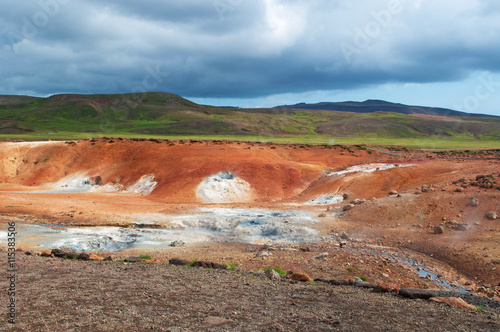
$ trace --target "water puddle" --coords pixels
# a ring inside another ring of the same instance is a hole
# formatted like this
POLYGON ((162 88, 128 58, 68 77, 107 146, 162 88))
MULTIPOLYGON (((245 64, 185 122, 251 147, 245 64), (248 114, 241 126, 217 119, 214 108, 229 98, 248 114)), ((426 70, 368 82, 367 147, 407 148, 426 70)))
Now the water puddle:
MULTIPOLYGON (((44 225, 17 223, 16 229, 18 233, 16 241, 20 247, 56 248, 78 251, 121 251, 129 249, 142 249, 157 250, 171 246, 175 242, 183 242, 187 244, 210 241, 254 243, 279 243, 310 242, 319 239, 319 232, 310 226, 318 222, 311 213, 299 211, 279 211, 259 209, 198 208, 196 214, 188 215, 157 215, 154 221, 148 220, 148 216, 130 225, 133 227, 68 227, 59 225, 43 224, 44 225)), ((1 233, 0 243, 6 245, 6 234, 1 233)))

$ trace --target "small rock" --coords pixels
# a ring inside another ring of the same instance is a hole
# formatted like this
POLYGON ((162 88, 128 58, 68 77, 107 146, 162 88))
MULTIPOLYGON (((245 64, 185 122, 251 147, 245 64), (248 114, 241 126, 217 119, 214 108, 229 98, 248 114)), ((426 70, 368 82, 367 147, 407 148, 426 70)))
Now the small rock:
POLYGON ((325 259, 327 258, 329 254, 326 252, 319 254, 311 258, 312 259, 325 259))
POLYGON ((357 287, 369 289, 374 289, 375 287, 375 285, 371 283, 363 281, 360 278, 356 277, 355 278, 350 280, 349 283, 357 287))
POLYGON ((389 274, 385 273, 382 273, 382 276, 386 278, 389 278, 389 274))
POLYGON ((269 251, 273 251, 277 249, 276 248, 274 245, 269 244, 265 244, 264 246, 264 250, 265 249, 269 251))
POLYGON ((293 280, 304 282, 308 282, 313 280, 306 274, 304 273, 291 273, 287 275, 287 278, 293 280))
POLYGON ((464 190, 464 188, 462 187, 458 187, 458 189, 457 187, 455 191, 458 192, 463 192, 464 190))
POLYGON ((436 225, 438 226, 434 226, 434 234, 443 234, 444 232, 444 227, 440 225, 436 225))
POLYGON ((486 293, 486 288, 482 286, 478 288, 477 287, 476 292, 481 293, 486 293))
POLYGON ((399 194, 398 193, 396 190, 393 190, 389 191, 388 195, 390 196, 395 195, 399 194))
POLYGON ((90 254, 82 252, 78 257, 79 260, 89 260, 90 254))
POLYGON ((40 255, 42 257, 52 257, 54 256, 50 253, 46 251, 42 251, 40 255))
POLYGON ((88 179, 89 184, 93 185, 94 186, 101 186, 103 183, 102 179, 98 174, 97 176, 93 176, 88 179))
POLYGON ((224 264, 222 264, 211 262, 199 261, 197 261, 193 263, 193 267, 198 267, 216 269, 228 269, 228 266, 224 264))
POLYGON ((337 279, 328 280, 322 279, 316 279, 313 281, 320 282, 321 282, 333 285, 339 286, 343 286, 350 285, 350 284, 349 280, 337 279))
POLYGON ((341 239, 348 240, 349 238, 349 234, 346 232, 342 232, 340 236, 341 239))
POLYGON ((398 285, 389 283, 379 283, 375 286, 374 291, 377 292, 381 292, 379 293, 387 292, 391 292, 398 293, 400 289, 398 285))
POLYGON ((352 204, 347 204, 343 206, 342 210, 344 211, 348 211, 354 208, 354 205, 352 204))
POLYGON ((497 215, 496 212, 492 211, 488 211, 490 212, 487 212, 486 217, 490 220, 495 220, 497 219, 497 215))
POLYGON ((273 254, 265 251, 259 251, 256 255, 255 257, 267 257, 272 255, 273 254))
POLYGON ((399 290, 399 295, 400 295, 407 298, 414 299, 429 299, 436 296, 437 292, 427 289, 406 288, 404 288, 399 290))
POLYGON ((246 247, 245 250, 247 252, 255 252, 259 250, 259 247, 249 246, 250 247, 246 247))
POLYGON ((479 198, 474 197, 472 198, 471 199, 470 205, 473 207, 477 207, 479 202, 478 199, 479 198))
POLYGON ((59 249, 52 249, 51 254, 55 256, 55 257, 64 258, 67 254, 67 252, 65 252, 59 249))
POLYGON ((160 264, 161 262, 157 259, 152 259, 150 260, 145 260, 147 263, 152 264, 160 264))
POLYGON ((174 259, 170 259, 169 262, 170 265, 183 266, 190 264, 191 262, 189 261, 177 258, 172 258, 174 259))
POLYGON ((185 243, 184 241, 176 240, 178 241, 174 241, 170 243, 170 246, 173 247, 180 247, 184 245, 185 243))
POLYGON ((345 201, 349 199, 349 195, 347 194, 343 194, 343 200, 345 201))
POLYGON ((104 258, 95 254, 90 254, 88 260, 95 261, 100 261, 104 260, 104 258))
POLYGON ((456 225, 455 229, 459 231, 467 231, 470 227, 471 226, 467 223, 460 223, 456 225))
POLYGON ((108 256, 104 258, 104 261, 113 261, 113 260, 112 256, 108 256))
POLYGON ((264 273, 267 278, 271 280, 277 280, 281 279, 281 276, 273 269, 268 269, 270 270, 266 270, 264 273))
POLYGON ((478 309, 474 306, 469 304, 462 299, 461 298, 451 297, 434 297, 429 299, 432 301, 441 303, 445 303, 453 307, 464 308, 472 310, 476 310, 478 309))
POLYGON ((318 216, 319 218, 323 218, 327 216, 328 215, 324 212, 320 213, 318 216))

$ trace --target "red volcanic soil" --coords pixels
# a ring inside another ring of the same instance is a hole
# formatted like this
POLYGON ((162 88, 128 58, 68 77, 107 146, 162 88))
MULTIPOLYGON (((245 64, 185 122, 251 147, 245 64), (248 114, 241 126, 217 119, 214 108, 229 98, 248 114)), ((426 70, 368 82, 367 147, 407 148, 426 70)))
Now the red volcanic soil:
POLYGON ((67 175, 79 172, 84 172, 91 176, 100 175, 104 183, 117 181, 126 187, 137 181, 143 175, 154 174, 157 187, 149 198, 156 201, 172 203, 196 203, 195 188, 208 176, 223 171, 230 171, 251 184, 257 194, 257 201, 264 202, 289 198, 299 194, 321 175, 321 171, 328 168, 341 168, 362 163, 368 159, 376 161, 387 161, 393 158, 376 153, 369 155, 367 151, 354 149, 353 153, 349 153, 348 149, 339 147, 323 147, 292 145, 282 145, 251 143, 198 141, 194 142, 163 142, 116 140, 111 144, 107 139, 96 142, 84 141, 73 145, 56 142, 46 144, 26 143, 13 143, 1 146, 0 157, 4 162, 0 165, 0 182, 29 186, 38 186, 57 181, 67 175))
MULTIPOLYGON (((254 193, 250 200, 228 204, 212 204, 208 206, 306 210, 320 216, 318 228, 326 238, 336 233, 349 232, 347 247, 359 248, 365 245, 381 248, 385 247, 426 256, 450 280, 475 290, 483 288, 485 295, 498 296, 500 277, 500 220, 488 220, 485 213, 493 211, 500 215, 500 171, 498 154, 474 159, 439 159, 430 152, 412 151, 413 156, 393 155, 360 147, 325 146, 215 141, 142 141, 122 139, 102 139, 93 141, 28 143, 0 143, 0 217, 32 222, 47 221, 54 223, 89 225, 126 225, 130 214, 144 213, 181 214, 205 204, 196 195, 197 186, 209 176, 222 172, 230 172, 250 185, 254 193), (119 184, 126 188, 137 182, 143 175, 153 174, 157 185, 150 195, 126 193, 35 193, 49 184, 76 173, 99 176, 103 183, 119 184), (349 196, 348 200, 332 207, 340 207, 355 199, 367 199, 365 203, 343 213, 333 214, 330 206, 303 205, 307 200, 328 194, 349 196), (397 163, 400 167, 368 173, 359 172, 327 177, 328 172, 371 163, 397 163), (473 184, 478 175, 491 175, 492 188, 482 188, 473 184), (465 231, 454 230, 453 221, 470 224, 465 231), (444 234, 433 234, 433 226, 444 225, 444 234), (469 205, 473 196, 478 199, 478 206, 469 205), (400 195, 387 196, 390 190, 396 190, 400 195)), ((244 251, 220 244, 217 251, 209 251, 195 246, 172 252, 190 259, 207 257, 218 261, 230 255, 244 266, 255 268, 260 264, 278 265, 293 261, 315 277, 325 277, 332 273, 345 274, 351 260, 365 262, 361 269, 365 276, 379 278, 385 270, 375 258, 365 259, 345 254, 324 262, 300 263, 304 258, 302 254, 285 253, 256 264, 244 251)), ((393 268, 389 273, 394 282, 421 285, 415 278, 393 268)), ((315 245, 316 254, 337 244, 331 238, 315 245)))

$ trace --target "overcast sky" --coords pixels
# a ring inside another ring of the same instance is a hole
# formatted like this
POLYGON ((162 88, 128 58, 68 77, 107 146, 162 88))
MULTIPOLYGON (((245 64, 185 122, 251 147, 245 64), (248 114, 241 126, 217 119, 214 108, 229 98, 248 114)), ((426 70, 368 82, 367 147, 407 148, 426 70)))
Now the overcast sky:
POLYGON ((265 107, 302 102, 310 102, 379 99, 416 105, 447 107, 475 113, 500 114, 500 0, 175 0, 22 0, 1 0, 0 25, 0 94, 21 94, 44 96, 60 93, 122 93, 146 91, 162 91, 175 93, 199 103, 248 107, 265 107))

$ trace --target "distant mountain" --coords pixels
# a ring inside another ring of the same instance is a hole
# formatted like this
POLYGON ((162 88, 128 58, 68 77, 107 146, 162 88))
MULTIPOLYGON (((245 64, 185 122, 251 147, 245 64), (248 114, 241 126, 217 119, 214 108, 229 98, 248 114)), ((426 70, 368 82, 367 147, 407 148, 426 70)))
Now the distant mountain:
POLYGON ((200 105, 174 94, 158 92, 136 94, 92 95, 64 94, 41 98, 25 96, 0 96, 0 138, 11 138, 15 135, 56 138, 98 136, 138 137, 188 135, 201 137, 205 135, 228 136, 265 136, 270 137, 291 136, 324 139, 324 137, 407 138, 415 139, 444 138, 500 142, 500 117, 474 115, 440 108, 410 106, 369 99, 365 102, 323 103, 312 105, 302 104, 272 108, 262 108, 254 109, 200 105))
POLYGON ((293 105, 285 105, 274 107, 276 108, 314 110, 325 110, 347 112, 362 113, 391 112, 403 114, 423 114, 428 115, 451 116, 467 117, 472 116, 490 116, 492 115, 477 114, 473 114, 449 109, 443 108, 417 106, 413 106, 397 103, 393 103, 381 100, 367 100, 363 102, 355 102, 351 101, 343 102, 323 102, 312 104, 301 103, 293 105))
POLYGON ((0 95, 0 105, 15 105, 22 104, 30 102, 33 102, 42 99, 42 98, 28 96, 20 95, 0 95))

